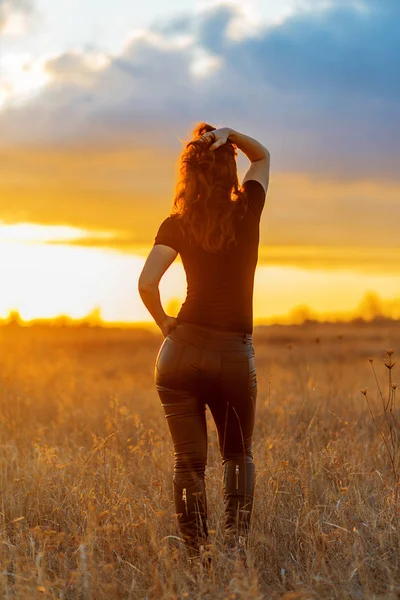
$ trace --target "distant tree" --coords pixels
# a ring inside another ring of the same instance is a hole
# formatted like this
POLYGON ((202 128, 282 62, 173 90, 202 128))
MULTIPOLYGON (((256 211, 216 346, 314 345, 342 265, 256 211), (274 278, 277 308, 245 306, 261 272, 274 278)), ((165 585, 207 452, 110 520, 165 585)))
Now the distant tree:
POLYGON ((98 307, 98 306, 93 308, 84 320, 87 324, 93 327, 97 327, 101 326, 103 319, 102 320, 101 307, 98 307))
POLYGON ((314 321, 314 316, 310 308, 306 305, 298 305, 291 310, 288 315, 288 322, 292 324, 302 324, 308 321, 314 321))
POLYGON ((60 315, 56 317, 51 321, 51 322, 53 326, 60 327, 67 327, 71 325, 72 320, 69 316, 65 315, 60 315))
POLYGON ((357 308, 356 313, 363 318, 368 321, 370 321, 383 316, 383 304, 381 299, 377 293, 373 291, 367 291, 361 300, 357 308))
POLYGON ((7 326, 21 326, 22 324, 22 320, 18 310, 10 310, 7 317, 5 321, 7 326))

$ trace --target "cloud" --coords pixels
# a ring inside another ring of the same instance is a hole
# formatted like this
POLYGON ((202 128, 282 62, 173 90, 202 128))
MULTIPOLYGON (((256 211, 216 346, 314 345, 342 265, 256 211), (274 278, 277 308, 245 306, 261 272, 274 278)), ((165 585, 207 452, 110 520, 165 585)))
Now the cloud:
POLYGON ((366 0, 362 4, 349 2, 321 5, 319 10, 304 9, 288 17, 283 23, 259 29, 256 35, 233 40, 227 33, 232 22, 240 17, 240 7, 227 4, 211 7, 196 15, 183 15, 132 38, 119 55, 105 57, 106 66, 94 70, 84 52, 70 52, 48 60, 45 67, 52 79, 41 93, 21 107, 10 107, 0 112, 1 142, 42 146, 90 143, 135 146, 138 142, 178 149, 178 139, 198 120, 203 119, 245 130, 270 146, 275 170, 306 171, 320 175, 350 178, 375 177, 398 177, 400 122, 397 111, 400 94, 400 76, 396 61, 400 51, 399 3, 389 0, 382 3, 366 0), (193 75, 193 65, 200 50, 218 59, 218 67, 202 78, 193 75), (188 36, 183 44, 178 35, 188 36))
MULTIPOLYGON (((379 275, 400 273, 400 248, 388 248, 340 246, 322 246, 292 245, 284 246, 277 244, 272 246, 262 244, 259 249, 259 265, 281 266, 323 271, 346 271, 379 275)), ((52 239, 45 242, 49 245, 66 245, 91 248, 99 248, 138 255, 146 257, 149 251, 149 236, 146 240, 148 244, 138 246, 136 238, 125 235, 121 234, 112 236, 88 235, 71 239, 52 239)))
POLYGON ((16 15, 29 16, 33 13, 33 4, 31 0, 0 0, 0 33, 7 31, 7 29, 11 21, 16 15))
POLYGON ((199 20, 196 28, 197 38, 199 45, 215 54, 223 54, 227 38, 227 33, 231 22, 237 14, 238 9, 232 5, 219 5, 203 13, 199 20))
POLYGON ((314 0, 282 21, 238 37, 231 36, 232 24, 243 16, 240 7, 227 4, 209 7, 195 14, 185 13, 132 36, 116 56, 75 50, 42 59, 50 82, 23 105, 6 105, 0 113, 0 149, 4 175, 0 184, 0 213, 10 220, 18 218, 96 228, 109 227, 130 230, 135 244, 145 243, 159 218, 171 207, 176 163, 182 139, 188 137, 194 123, 202 119, 218 125, 228 125, 259 139, 272 150, 272 175, 264 243, 371 244, 398 245, 400 133, 398 111, 400 76, 397 64, 400 42, 398 31, 400 5, 397 1, 318 2, 314 0), (194 68, 200 55, 209 57, 214 68, 199 78, 194 68))

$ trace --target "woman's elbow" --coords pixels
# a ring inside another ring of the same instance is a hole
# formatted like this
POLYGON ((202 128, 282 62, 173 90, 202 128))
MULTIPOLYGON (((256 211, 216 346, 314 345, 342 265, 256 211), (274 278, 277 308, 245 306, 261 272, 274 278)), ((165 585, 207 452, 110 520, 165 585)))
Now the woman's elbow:
POLYGON ((138 290, 141 296, 142 295, 147 294, 152 292, 157 289, 158 285, 156 282, 153 282, 142 276, 140 276, 138 282, 138 290))

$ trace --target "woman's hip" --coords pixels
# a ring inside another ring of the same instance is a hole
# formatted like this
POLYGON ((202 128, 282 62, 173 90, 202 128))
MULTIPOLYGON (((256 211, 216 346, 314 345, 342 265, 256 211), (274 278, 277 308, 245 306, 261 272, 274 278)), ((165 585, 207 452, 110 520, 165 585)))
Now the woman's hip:
POLYGON ((208 350, 216 352, 230 352, 242 354, 254 352, 253 341, 252 334, 225 330, 220 330, 209 326, 180 321, 176 327, 171 331, 167 337, 173 340, 195 346, 203 350, 208 350))
POLYGON ((237 383, 240 387, 248 381, 250 386, 255 386, 255 357, 254 348, 251 342, 244 343, 235 337, 222 339, 206 338, 196 335, 192 329, 178 326, 163 340, 156 359, 154 371, 156 383, 161 386, 178 389, 191 389, 198 392, 203 386, 207 382, 220 386, 229 379, 231 386, 237 383))

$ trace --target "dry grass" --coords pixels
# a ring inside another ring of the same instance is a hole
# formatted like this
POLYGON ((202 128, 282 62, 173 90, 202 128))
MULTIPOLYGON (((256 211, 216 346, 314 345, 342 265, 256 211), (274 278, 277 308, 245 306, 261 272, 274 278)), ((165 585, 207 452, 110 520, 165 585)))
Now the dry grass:
MULTIPOLYGON (((216 552, 214 576, 197 580, 185 570, 184 555, 178 538, 172 495, 172 443, 153 383, 153 365, 162 336, 139 331, 88 329, 0 328, 0 597, 6 599, 149 599, 202 598, 206 599, 317 598, 399 598, 400 566, 399 504, 391 461, 383 437, 398 433, 399 418, 393 395, 392 428, 390 432, 368 358, 372 357, 384 394, 388 384, 388 372, 396 383, 396 367, 387 370, 383 362, 386 348, 400 346, 400 324, 386 325, 318 325, 256 329, 254 336, 259 388, 254 448, 257 473, 249 572, 245 574, 216 552), (375 423, 360 388, 366 387, 375 423)), ((207 480, 210 516, 209 526, 218 547, 223 522, 221 489, 222 475, 214 426, 209 414, 209 453, 207 480)))

